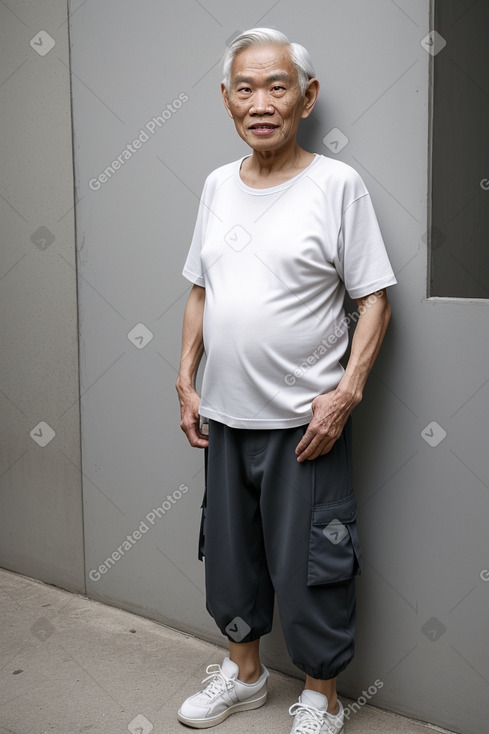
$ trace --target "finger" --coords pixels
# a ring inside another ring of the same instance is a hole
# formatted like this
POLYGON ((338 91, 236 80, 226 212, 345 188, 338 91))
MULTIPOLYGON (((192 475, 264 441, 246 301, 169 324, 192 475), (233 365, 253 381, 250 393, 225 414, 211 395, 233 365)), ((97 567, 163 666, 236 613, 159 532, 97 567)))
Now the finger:
POLYGON ((309 461, 310 460, 313 460, 321 456, 328 454, 331 450, 335 442, 335 440, 329 440, 325 446, 323 446, 319 447, 311 456, 307 457, 309 461))
POLYGON ((195 436, 197 437, 191 439, 189 436, 189 441, 192 447, 200 448, 204 448, 208 447, 209 443, 208 439, 206 437, 202 436, 195 436))
POLYGON ((303 449, 298 455, 297 461, 302 462, 313 456, 316 452, 320 452, 322 445, 323 438, 316 434, 306 447, 305 445, 303 449))
POLYGON ((209 442, 208 437, 201 433, 199 429, 198 430, 198 423, 197 426, 194 425, 187 429, 183 429, 191 446, 193 447, 204 448, 208 446, 209 442))
POLYGON ((198 446, 202 448, 208 447, 209 443, 209 438, 208 433, 203 433, 199 426, 198 431, 197 429, 198 441, 198 446))
POLYGON ((302 462, 306 460, 313 460, 330 452, 336 440, 336 438, 317 436, 318 441, 311 443, 301 454, 298 458, 298 461, 302 462))
POLYGON ((303 436, 295 449, 295 453, 298 455, 302 453, 310 444, 315 437, 316 433, 312 431, 307 430, 303 436))
POLYGON ((337 437, 330 437, 322 444, 316 452, 307 459, 311 460, 317 458, 320 456, 328 454, 332 449, 337 440, 337 437))
POLYGON ((209 442, 207 438, 203 437, 197 439, 195 443, 192 444, 193 447, 200 448, 207 448, 209 444, 209 442))

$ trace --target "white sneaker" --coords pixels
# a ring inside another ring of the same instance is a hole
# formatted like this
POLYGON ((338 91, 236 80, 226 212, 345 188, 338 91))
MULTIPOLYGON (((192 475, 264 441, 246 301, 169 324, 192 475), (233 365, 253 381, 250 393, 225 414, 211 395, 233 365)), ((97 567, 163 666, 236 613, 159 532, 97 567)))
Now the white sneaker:
POLYGON ((339 709, 338 714, 334 715, 327 712, 328 700, 323 694, 309 690, 304 690, 299 698, 299 702, 292 705, 289 710, 289 713, 294 716, 294 722, 292 727, 291 734, 340 734, 344 728, 344 711, 341 703, 338 699, 339 709))
POLYGON ((202 729, 212 727, 220 723, 233 713, 240 711, 255 709, 265 704, 267 696, 267 680, 269 672, 262 664, 261 668, 262 672, 257 682, 250 684, 243 683, 236 678, 240 668, 226 656, 221 667, 217 664, 209 665, 206 670, 209 676, 201 682, 209 682, 206 688, 186 699, 178 712, 178 720, 191 727, 202 729))

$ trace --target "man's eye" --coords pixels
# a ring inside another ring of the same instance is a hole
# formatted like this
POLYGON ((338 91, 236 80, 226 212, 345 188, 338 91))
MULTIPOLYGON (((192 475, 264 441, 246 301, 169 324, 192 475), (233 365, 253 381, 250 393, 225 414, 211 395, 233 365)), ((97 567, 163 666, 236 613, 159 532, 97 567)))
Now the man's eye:
POLYGON ((249 92, 252 90, 248 87, 242 87, 237 89, 239 90, 237 91, 242 92, 249 92))
POLYGON ((272 88, 274 92, 275 91, 278 91, 285 90, 285 87, 277 85, 272 88))

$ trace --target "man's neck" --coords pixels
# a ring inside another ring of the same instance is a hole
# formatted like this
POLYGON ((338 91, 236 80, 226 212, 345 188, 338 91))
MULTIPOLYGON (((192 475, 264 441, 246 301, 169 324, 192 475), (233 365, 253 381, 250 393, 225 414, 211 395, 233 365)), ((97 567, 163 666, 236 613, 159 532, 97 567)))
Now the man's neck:
POLYGON ((255 188, 266 188, 278 185, 296 176, 314 160, 314 154, 308 152, 296 145, 292 150, 264 151, 253 150, 253 154, 243 162, 240 174, 244 183, 255 188))

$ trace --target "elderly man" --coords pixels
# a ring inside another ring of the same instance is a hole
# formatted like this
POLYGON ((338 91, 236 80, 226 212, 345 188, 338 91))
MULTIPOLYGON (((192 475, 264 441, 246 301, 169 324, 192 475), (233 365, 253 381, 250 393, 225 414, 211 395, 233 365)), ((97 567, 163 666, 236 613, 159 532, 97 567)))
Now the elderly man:
POLYGON ((199 558, 205 557, 206 607, 229 642, 229 657, 207 669, 206 687, 183 702, 177 718, 189 727, 206 728, 219 724, 232 713, 261 707, 266 701, 268 672, 259 659, 259 638, 271 631, 274 600, 276 596, 285 641, 293 663, 305 674, 305 687, 297 702, 290 707, 293 733, 337 733, 343 730, 344 712, 336 693, 336 677, 353 658, 355 633, 355 577, 360 571, 360 555, 351 472, 351 410, 358 404, 391 315, 384 289, 396 283, 366 187, 357 173, 346 164, 302 149, 297 142, 299 121, 312 113, 320 88, 307 50, 272 29, 252 29, 235 38, 224 55, 223 101, 240 137, 253 149, 251 155, 212 171, 205 183, 192 242, 182 274, 193 283, 184 314, 181 363, 177 384, 181 410, 181 426, 191 445, 205 449, 206 485, 202 513, 199 558), (347 322, 343 308, 345 290, 358 304, 358 319, 346 368, 339 365, 348 343, 347 322), (200 399, 195 389, 195 376, 205 349, 206 362, 200 399))

